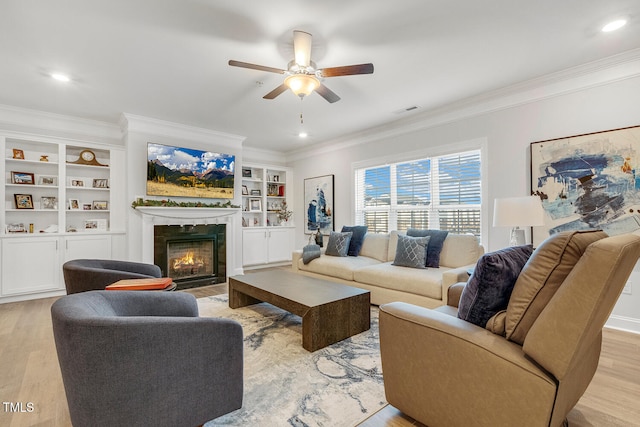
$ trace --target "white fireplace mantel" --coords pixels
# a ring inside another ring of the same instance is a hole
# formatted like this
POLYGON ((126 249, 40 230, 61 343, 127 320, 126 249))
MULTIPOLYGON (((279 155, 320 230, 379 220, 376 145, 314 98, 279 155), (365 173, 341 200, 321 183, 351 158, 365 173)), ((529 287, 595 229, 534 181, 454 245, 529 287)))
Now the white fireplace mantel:
POLYGON ((227 237, 226 241, 227 251, 227 275, 243 274, 240 248, 236 249, 241 243, 240 224, 239 218, 241 212, 240 208, 223 208, 171 207, 139 206, 134 209, 142 215, 142 256, 143 262, 153 263, 154 255, 154 225, 221 224, 227 224, 227 237))

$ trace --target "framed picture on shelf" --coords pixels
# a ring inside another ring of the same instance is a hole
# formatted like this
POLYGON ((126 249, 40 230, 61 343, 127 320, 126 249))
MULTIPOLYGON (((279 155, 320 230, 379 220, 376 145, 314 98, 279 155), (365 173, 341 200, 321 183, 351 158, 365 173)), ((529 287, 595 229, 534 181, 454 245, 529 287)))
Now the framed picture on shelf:
POLYGON ((106 201, 93 201, 92 208, 92 210, 107 210, 108 208, 108 202, 106 201))
POLYGON ((80 204, 78 199, 69 199, 69 210, 80 210, 80 204))
POLYGON ((306 234, 312 234, 318 230, 323 234, 328 234, 334 230, 334 175, 326 175, 317 177, 304 179, 304 200, 306 212, 305 213, 306 220, 305 231, 306 234))
POLYGON ((109 188, 109 180, 107 179, 93 179, 93 188, 109 188))
POLYGON ((257 189, 252 189, 250 193, 253 196, 261 196, 261 190, 257 189))
POLYGON ((249 168, 243 168, 242 171, 242 177, 245 178, 251 178, 252 176, 252 170, 249 168))
POLYGON ((75 178, 71 178, 70 181, 70 185, 73 187, 84 187, 84 181, 83 179, 75 178))
POLYGON ((83 210, 92 210, 92 204, 88 203, 84 203, 86 204, 83 204, 83 210))
POLYGON ((13 151, 13 159, 25 159, 24 155, 24 151, 20 149, 15 149, 15 148, 11 151, 13 151))
POLYGON ((246 185, 242 185, 242 195, 249 195, 248 189, 246 185))
POLYGON ((57 176, 45 175, 39 175, 38 178, 38 185, 56 186, 57 184, 57 176))
POLYGON ((57 199, 56 197, 44 196, 42 197, 41 198, 41 208, 44 209, 56 209, 58 208, 57 199))
POLYGON ((107 220, 105 219, 93 219, 91 220, 85 220, 83 223, 83 228, 87 231, 103 231, 107 230, 107 220))
POLYGON ((6 227, 6 232, 9 233, 26 233, 27 231, 24 224, 22 223, 15 223, 13 224, 7 224, 6 227))
POLYGON ((34 209, 32 195, 28 194, 14 194, 16 209, 34 209))
POLYGON ((33 173, 25 172, 21 172, 11 171, 11 182, 14 184, 21 184, 34 185, 35 183, 35 178, 33 173))
POLYGON ((257 198, 253 198, 249 200, 249 211, 262 211, 261 200, 262 199, 257 198))

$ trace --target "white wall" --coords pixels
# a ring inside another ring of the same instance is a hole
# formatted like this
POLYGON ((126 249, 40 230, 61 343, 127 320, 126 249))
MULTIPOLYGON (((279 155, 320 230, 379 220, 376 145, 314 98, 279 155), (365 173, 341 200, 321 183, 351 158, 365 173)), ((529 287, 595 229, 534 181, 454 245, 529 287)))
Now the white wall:
MULTIPOLYGON (((352 164, 370 159, 383 159, 387 156, 396 156, 400 153, 431 149, 440 152, 449 145, 486 138, 487 144, 485 163, 487 174, 483 179, 487 186, 482 204, 488 212, 487 224, 492 224, 491 209, 486 209, 488 203, 491 207, 495 198, 525 195, 529 193, 530 167, 529 146, 531 142, 630 126, 640 125, 640 75, 558 95, 460 119, 441 124, 428 125, 405 134, 400 128, 381 139, 370 138, 365 142, 352 144, 346 148, 322 153, 315 151, 310 158, 297 152, 288 164, 297 178, 294 187, 295 200, 303 201, 303 178, 329 174, 335 174, 335 212, 336 229, 353 222, 353 189, 352 164)), ((622 294, 609 324, 640 333, 640 272, 637 267, 630 280, 633 284, 632 295, 622 294)), ((510 230, 491 227, 483 243, 488 250, 495 250, 508 245, 510 230)), ((296 246, 301 247, 308 241, 302 226, 296 229, 296 246)), ((304 206, 295 206, 295 224, 304 224, 304 206)), ((438 122, 430 118, 424 122, 438 122)), ((414 122, 413 128, 419 128, 414 122)))

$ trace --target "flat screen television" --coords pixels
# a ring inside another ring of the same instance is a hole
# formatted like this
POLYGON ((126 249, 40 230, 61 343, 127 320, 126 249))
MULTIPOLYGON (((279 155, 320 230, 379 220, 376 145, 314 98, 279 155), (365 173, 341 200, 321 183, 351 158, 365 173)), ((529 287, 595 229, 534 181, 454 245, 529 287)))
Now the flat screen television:
POLYGON ((147 179, 146 194, 155 196, 201 198, 234 198, 234 182, 235 156, 231 155, 180 147, 152 143, 148 143, 147 152, 147 179))

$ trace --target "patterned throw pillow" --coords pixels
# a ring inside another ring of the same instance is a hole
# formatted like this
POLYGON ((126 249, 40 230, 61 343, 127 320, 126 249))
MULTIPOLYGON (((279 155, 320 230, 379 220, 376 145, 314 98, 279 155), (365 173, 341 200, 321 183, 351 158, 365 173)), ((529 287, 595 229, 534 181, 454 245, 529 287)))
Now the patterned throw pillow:
POLYGON ((398 241, 395 258, 392 265, 424 269, 426 268, 425 263, 426 265, 427 248, 431 237, 413 237, 401 235, 398 235, 398 241))
POLYGON ((420 237, 424 237, 429 236, 431 239, 427 251, 426 267, 439 268, 440 258, 440 254, 442 250, 444 242, 448 234, 448 231, 438 230, 429 230, 413 229, 411 228, 407 230, 407 236, 420 237))
POLYGON ((325 255, 343 257, 347 256, 348 251, 353 232, 331 232, 329 238, 325 255))

